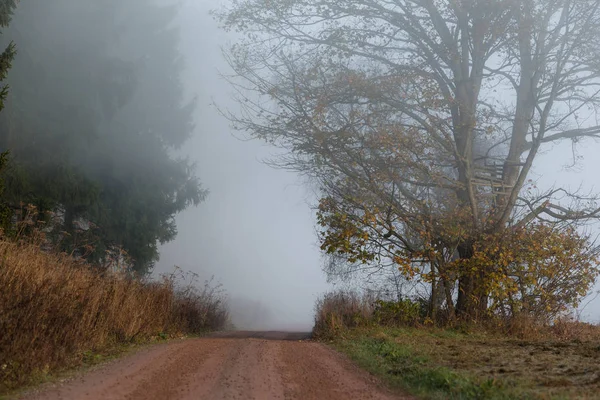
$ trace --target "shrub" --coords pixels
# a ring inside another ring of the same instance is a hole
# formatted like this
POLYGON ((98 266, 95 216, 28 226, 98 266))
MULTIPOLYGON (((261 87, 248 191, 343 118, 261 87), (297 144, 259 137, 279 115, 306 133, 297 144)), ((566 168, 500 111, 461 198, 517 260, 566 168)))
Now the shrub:
POLYGON ((225 328, 229 323, 229 313, 221 285, 213 285, 212 278, 204 283, 201 290, 197 283, 198 275, 189 272, 186 276, 181 274, 179 278, 174 274, 165 277, 167 284, 171 285, 176 282, 180 282, 174 289, 175 296, 171 314, 171 325, 182 332, 197 334, 212 330, 225 328))
POLYGON ((423 318, 423 308, 419 301, 414 301, 407 299, 400 301, 388 301, 377 299, 373 294, 360 294, 355 291, 339 291, 328 293, 318 300, 316 306, 315 323, 312 334, 317 338, 330 339, 347 329, 375 324, 387 326, 413 326, 421 322, 423 318))
POLYGON ((389 326, 415 325, 419 323, 421 319, 421 305, 419 302, 415 302, 409 299, 398 301, 391 301, 377 300, 374 312, 374 320, 379 324, 389 326))
MULTIPOLYGON (((329 340, 342 336, 347 329, 358 328, 389 327, 393 328, 418 326, 423 327, 431 326, 431 321, 427 316, 427 308, 420 299, 414 300, 391 301, 378 299, 371 294, 360 294, 354 291, 329 292, 317 300, 313 336, 318 339, 329 340)), ((448 320, 435 326, 466 334, 484 334, 501 335, 522 340, 567 341, 572 342, 598 342, 600 338, 600 325, 582 322, 570 317, 562 316, 549 324, 542 321, 528 313, 521 313, 507 317, 501 317, 490 315, 487 319, 477 322, 461 319, 448 320)))

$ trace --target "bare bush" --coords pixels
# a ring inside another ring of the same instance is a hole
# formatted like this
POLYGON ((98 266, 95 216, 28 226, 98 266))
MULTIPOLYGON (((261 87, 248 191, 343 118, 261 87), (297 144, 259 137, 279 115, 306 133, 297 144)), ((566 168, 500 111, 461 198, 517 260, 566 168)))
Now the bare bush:
POLYGON ((194 273, 185 273, 177 267, 175 272, 169 275, 164 277, 166 284, 171 285, 175 284, 174 289, 174 302, 172 310, 172 325, 184 332, 198 334, 211 330, 224 328, 228 323, 230 318, 228 305, 224 290, 220 284, 214 284, 214 278, 205 281, 201 288, 198 284, 198 275, 194 273))

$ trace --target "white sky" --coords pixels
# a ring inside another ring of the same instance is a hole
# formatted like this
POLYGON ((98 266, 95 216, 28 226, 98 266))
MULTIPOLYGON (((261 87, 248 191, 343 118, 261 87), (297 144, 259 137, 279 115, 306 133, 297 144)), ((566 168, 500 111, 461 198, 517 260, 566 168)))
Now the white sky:
POLYGON ((187 60, 188 70, 184 82, 189 82, 189 92, 199 94, 196 135, 186 146, 185 152, 198 162, 199 177, 210 192, 208 199, 197 208, 185 210, 177 219, 179 234, 175 241, 162 247, 158 272, 169 270, 174 265, 199 273, 201 277, 214 276, 234 298, 238 298, 236 304, 258 302, 271 311, 265 328, 312 329, 314 300, 328 288, 321 270, 320 254, 315 233, 314 217, 309 206, 310 192, 293 173, 271 168, 260 162, 275 151, 259 141, 241 141, 234 137, 228 123, 210 104, 213 99, 221 106, 236 106, 231 101, 229 84, 219 77, 218 72, 228 71, 219 47, 225 43, 225 34, 208 14, 208 10, 217 4, 203 0, 190 0, 186 4, 182 17, 182 49, 187 60))

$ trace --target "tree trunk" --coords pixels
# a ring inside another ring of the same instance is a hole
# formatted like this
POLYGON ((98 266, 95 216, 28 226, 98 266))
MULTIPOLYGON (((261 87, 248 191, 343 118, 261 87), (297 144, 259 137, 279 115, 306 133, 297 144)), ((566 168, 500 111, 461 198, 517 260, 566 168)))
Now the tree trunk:
POLYGON ((431 320, 435 321, 437 316, 438 290, 439 284, 436 284, 436 280, 435 275, 432 279, 431 286, 431 292, 429 308, 429 316, 431 320))
MULTIPOLYGON (((471 320, 476 320, 486 312, 488 304, 488 295, 484 287, 485 279, 485 271, 478 270, 474 271, 470 267, 459 271, 459 288, 456 309, 457 316, 471 320)), ((466 243, 458 247, 459 258, 463 260, 469 260, 473 255, 473 245, 470 243, 466 243)))
POLYGON ((452 296, 451 290, 447 279, 442 278, 442 282, 444 289, 444 291, 446 302, 448 309, 448 317, 451 321, 455 319, 456 315, 456 313, 452 296))

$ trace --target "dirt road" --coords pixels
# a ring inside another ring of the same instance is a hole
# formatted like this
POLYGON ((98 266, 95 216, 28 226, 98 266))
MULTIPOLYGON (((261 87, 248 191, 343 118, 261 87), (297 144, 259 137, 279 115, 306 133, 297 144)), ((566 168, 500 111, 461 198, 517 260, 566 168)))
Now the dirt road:
POLYGON ((218 399, 320 399, 399 399, 383 389, 366 373, 358 369, 342 356, 321 344, 306 340, 308 335, 276 332, 238 332, 227 334, 216 334, 206 338, 186 340, 153 347, 107 365, 83 376, 23 397, 28 400, 95 400, 181 399, 185 400, 218 399))

